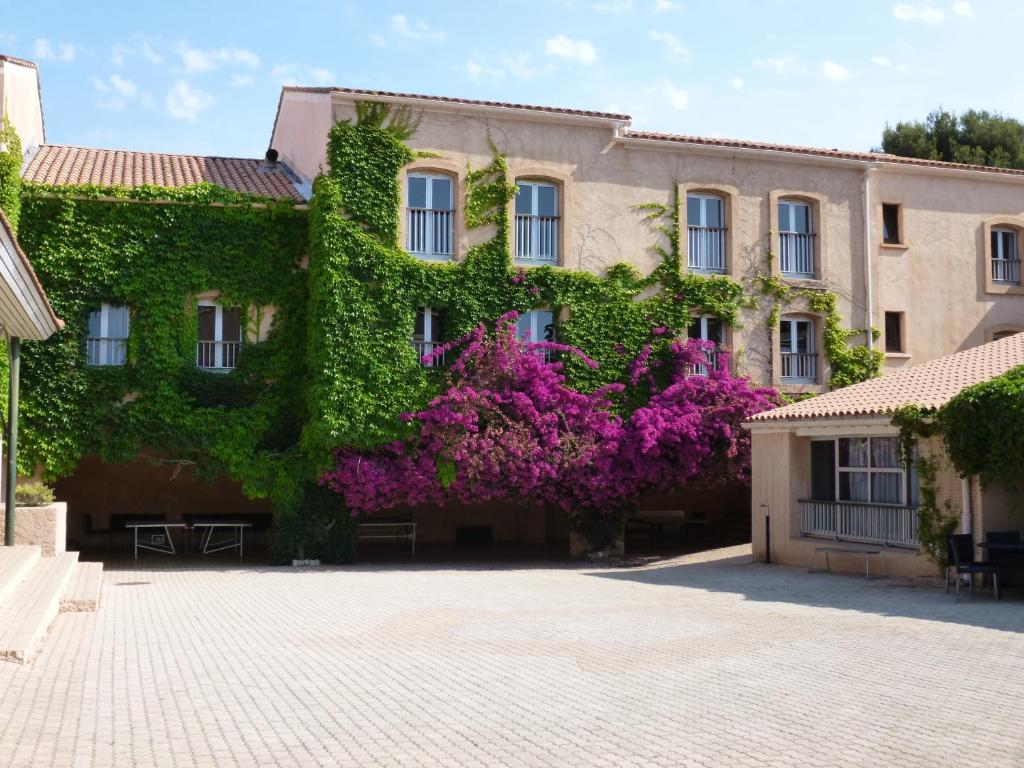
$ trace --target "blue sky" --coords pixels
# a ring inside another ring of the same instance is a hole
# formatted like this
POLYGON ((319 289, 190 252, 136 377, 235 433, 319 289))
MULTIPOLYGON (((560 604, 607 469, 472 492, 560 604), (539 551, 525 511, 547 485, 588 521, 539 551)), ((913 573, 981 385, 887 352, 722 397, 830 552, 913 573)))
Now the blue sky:
POLYGON ((163 2, 37 2, 0 5, 0 52, 32 59, 40 64, 48 140, 53 143, 259 157, 267 146, 281 83, 336 85, 619 111, 633 115, 635 128, 856 149, 877 145, 885 121, 922 117, 939 104, 951 109, 987 108, 1024 118, 1024 98, 1013 32, 1024 24, 1024 3, 1008 1, 910 2, 795 0, 543 0, 413 3, 294 0, 277 3, 198 0, 163 2))

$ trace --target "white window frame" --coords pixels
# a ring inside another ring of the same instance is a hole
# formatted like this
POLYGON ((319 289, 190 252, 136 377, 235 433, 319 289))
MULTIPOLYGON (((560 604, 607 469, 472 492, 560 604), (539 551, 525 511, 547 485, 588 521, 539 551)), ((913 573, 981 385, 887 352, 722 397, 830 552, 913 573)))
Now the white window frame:
POLYGON ((805 317, 784 316, 780 318, 779 345, 780 354, 802 354, 813 355, 815 360, 814 365, 815 369, 813 377, 780 376, 781 380, 790 383, 816 383, 819 374, 817 362, 816 339, 816 325, 814 319, 805 317), (805 323, 809 325, 808 340, 808 349, 806 353, 799 352, 797 341, 797 327, 798 323, 805 323), (781 324, 790 323, 790 349, 783 349, 782 342, 781 324))
POLYGON ((726 207, 724 198, 710 193, 688 192, 686 197, 688 240, 687 256, 688 268, 693 270, 716 273, 724 273, 728 267, 728 257, 726 243, 727 229, 725 217, 726 207), (688 231, 692 229, 701 230, 706 241, 710 239, 710 233, 717 232, 717 249, 721 251, 721 267, 709 267, 705 265, 695 263, 694 244, 695 238, 688 231), (717 204, 719 208, 719 219, 721 223, 719 227, 710 227, 707 223, 707 206, 712 202, 717 204), (699 212, 698 221, 691 221, 689 215, 689 202, 692 199, 699 201, 699 212))
POLYGON ((519 190, 530 189, 530 214, 519 214, 515 209, 515 202, 518 196, 514 196, 513 201, 514 210, 513 214, 515 239, 514 250, 516 263, 558 265, 561 257, 560 249, 561 211, 561 186, 555 183, 541 180, 522 179, 515 182, 519 190), (540 235, 542 223, 539 208, 539 188, 552 188, 554 195, 554 215, 550 217, 552 228, 548 234, 551 244, 552 257, 542 256, 535 252, 520 254, 520 234, 524 224, 530 227, 530 244, 535 251, 541 239, 540 235), (518 216, 529 216, 528 222, 518 222, 518 216))
POLYGON ((197 359, 196 366, 202 370, 215 370, 226 371, 233 370, 237 365, 237 355, 240 351, 244 335, 245 320, 245 308, 240 308, 239 339, 224 339, 223 320, 224 307, 219 302, 208 300, 197 301, 197 307, 215 307, 214 322, 214 339, 197 339, 197 359), (200 365, 199 345, 205 343, 214 343, 214 365, 210 366, 200 365), (225 343, 238 343, 238 349, 235 354, 235 365, 224 365, 224 347, 225 343))
POLYGON ((1010 227, 992 227, 991 233, 996 236, 991 255, 992 262, 1001 262, 1006 263, 1017 262, 1018 280, 992 278, 994 283, 1002 285, 1020 285, 1020 235, 1017 229, 1010 227), (1013 245, 1011 254, 1005 253, 1004 235, 1010 235, 1013 245))
POLYGON ((897 452, 897 467, 870 467, 872 453, 871 442, 878 439, 893 440, 897 442, 896 450, 899 451, 898 435, 872 435, 870 436, 838 436, 833 438, 813 439, 812 442, 834 442, 834 468, 833 475, 835 503, 865 504, 873 506, 900 507, 908 507, 909 482, 906 464, 897 452), (872 487, 871 474, 894 474, 899 475, 900 498, 898 502, 878 502, 871 500, 872 487), (868 439, 868 466, 860 467, 849 467, 840 465, 840 440, 859 440, 868 439), (853 474, 859 473, 867 475, 868 501, 862 501, 842 498, 840 492, 840 473, 853 474))
POLYGON ((92 310, 89 317, 98 312, 100 317, 100 333, 99 337, 87 336, 86 343, 86 364, 90 366, 124 366, 127 361, 127 341, 129 337, 131 328, 131 316, 129 308, 125 305, 113 305, 103 301, 98 310, 92 310), (113 310, 119 310, 124 309, 127 316, 127 330, 124 337, 116 337, 110 336, 110 316, 113 310), (97 355, 95 360, 90 356, 90 341, 97 342, 97 355), (113 359, 112 351, 117 348, 120 352, 119 359, 113 359), (122 344, 112 344, 118 341, 122 344))
POLYGON ((803 200, 784 198, 778 201, 778 219, 780 252, 779 257, 780 270, 782 274, 791 275, 798 277, 813 277, 819 269, 818 261, 819 257, 818 253, 814 223, 814 208, 812 204, 803 200), (783 238, 787 235, 799 235, 807 237, 810 251, 811 271, 800 271, 782 270, 782 248, 783 238), (795 229, 795 210, 798 206, 807 209, 807 232, 802 232, 795 229), (782 213, 786 210, 785 221, 782 213))
POLYGON ((725 340, 725 324, 719 316, 704 314, 697 316, 691 316, 691 325, 699 322, 700 332, 700 336, 695 338, 704 341, 712 341, 720 346, 724 346, 725 340), (709 338, 708 323, 709 320, 719 320, 722 324, 722 339, 719 341, 715 341, 709 338))
POLYGON ((454 256, 454 231, 456 182, 451 176, 441 173, 418 171, 409 171, 406 178, 406 228, 405 239, 408 252, 422 258, 448 260, 454 256), (414 211, 426 211, 428 220, 424 225, 423 239, 426 243, 422 251, 412 251, 413 224, 412 220, 414 211), (425 208, 420 209, 409 206, 410 182, 414 178, 426 179, 425 208), (439 208, 434 205, 433 195, 434 185, 431 181, 437 179, 448 180, 450 193, 446 208, 439 208), (434 221, 438 214, 447 214, 446 235, 449 247, 447 251, 439 251, 435 242, 436 226, 434 221))
POLYGON ((438 321, 440 322, 440 310, 435 310, 431 307, 426 305, 418 305, 416 309, 417 313, 423 312, 423 337, 418 339, 414 329, 411 345, 417 353, 420 364, 426 367, 435 367, 444 364, 444 355, 435 358, 429 362, 424 362, 423 357, 433 353, 436 347, 443 343, 434 336, 439 334, 440 328, 435 329, 433 313, 437 311, 439 316, 438 321))

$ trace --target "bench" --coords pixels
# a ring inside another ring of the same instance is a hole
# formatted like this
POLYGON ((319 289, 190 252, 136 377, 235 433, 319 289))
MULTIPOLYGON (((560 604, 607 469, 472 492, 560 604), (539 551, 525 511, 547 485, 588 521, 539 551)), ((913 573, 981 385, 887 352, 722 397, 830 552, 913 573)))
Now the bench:
POLYGON ((674 526, 689 539, 690 532, 693 528, 706 526, 707 522, 706 514, 700 511, 694 512, 687 512, 683 510, 647 510, 638 512, 626 520, 626 534, 639 531, 644 533, 650 538, 663 534, 666 526, 674 526))
POLYGON ((357 524, 357 540, 389 540, 393 542, 406 541, 410 542, 412 555, 415 555, 416 531, 416 523, 408 521, 393 521, 380 520, 373 522, 361 522, 357 524))
POLYGON ((812 552, 808 572, 814 572, 814 563, 817 553, 825 553, 827 571, 831 573, 830 554, 852 554, 864 557, 866 579, 870 579, 870 558, 876 555, 882 568, 884 576, 888 578, 888 570, 881 550, 877 548, 855 548, 832 546, 818 546, 812 552))

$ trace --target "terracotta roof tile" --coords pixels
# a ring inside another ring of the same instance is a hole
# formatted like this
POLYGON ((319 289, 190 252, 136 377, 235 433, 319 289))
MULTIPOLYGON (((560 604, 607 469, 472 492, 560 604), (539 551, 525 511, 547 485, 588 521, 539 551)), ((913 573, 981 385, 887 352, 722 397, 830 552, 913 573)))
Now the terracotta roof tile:
POLYGON ((751 421, 768 421, 884 415, 901 406, 916 405, 932 409, 941 407, 966 387, 992 379, 1024 363, 1024 333, 1018 333, 1002 339, 903 369, 887 375, 755 415, 751 421))
POLYGON ((625 138, 740 149, 746 149, 805 155, 873 163, 888 163, 959 170, 978 171, 1015 176, 1024 176, 1024 170, 911 158, 880 152, 860 152, 734 139, 728 139, 643 131, 628 130, 623 133, 625 138))
POLYGON ((261 161, 254 159, 165 154, 56 145, 42 145, 23 172, 23 178, 30 182, 54 185, 95 185, 133 187, 148 185, 175 188, 203 182, 209 182, 234 191, 279 199, 304 201, 283 169, 260 171, 261 161))
POLYGON ((589 110, 545 106, 493 101, 385 91, 339 87, 318 87, 284 86, 282 90, 312 93, 339 93, 360 96, 395 98, 477 106, 493 107, 517 110, 525 110, 614 120, 623 122, 631 119, 629 115, 589 110))

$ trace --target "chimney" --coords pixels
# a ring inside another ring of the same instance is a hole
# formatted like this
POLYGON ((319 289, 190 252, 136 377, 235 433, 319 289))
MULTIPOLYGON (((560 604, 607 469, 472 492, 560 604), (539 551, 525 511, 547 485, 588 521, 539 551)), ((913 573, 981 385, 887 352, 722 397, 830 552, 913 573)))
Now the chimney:
POLYGON ((45 133, 42 109, 39 75, 37 65, 32 62, 0 54, 0 103, 4 114, 12 123, 21 141, 23 151, 27 152, 31 149, 45 143, 45 133))

